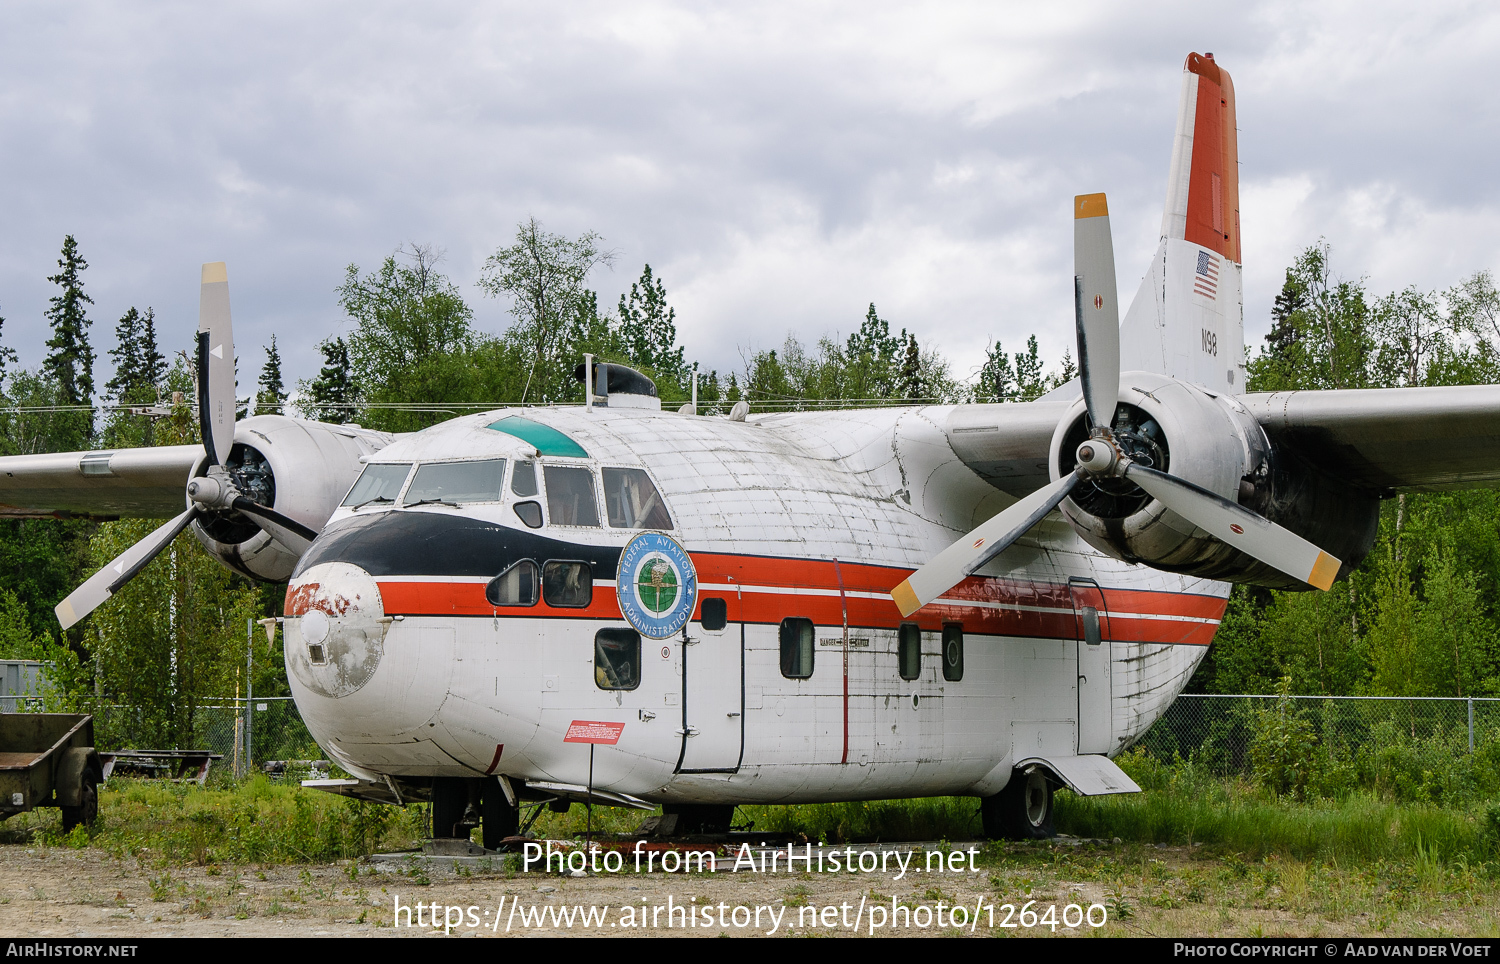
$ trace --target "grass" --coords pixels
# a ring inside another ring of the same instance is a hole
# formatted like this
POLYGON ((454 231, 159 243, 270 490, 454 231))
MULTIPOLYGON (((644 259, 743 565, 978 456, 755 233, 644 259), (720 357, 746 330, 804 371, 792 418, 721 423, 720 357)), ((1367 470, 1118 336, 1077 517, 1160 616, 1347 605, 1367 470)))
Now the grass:
MULTIPOLYGON (((1143 845, 1204 846, 1212 854, 1234 854, 1251 861, 1273 857, 1354 865, 1395 862, 1412 867, 1463 865, 1500 868, 1500 808, 1401 802, 1366 792, 1351 792, 1336 800, 1279 798, 1246 781, 1216 777, 1185 763, 1167 765, 1129 757, 1123 761, 1146 791, 1139 794, 1083 798, 1059 790, 1055 826, 1064 835, 1143 845)), ((242 783, 211 786, 117 779, 101 790, 99 822, 64 835, 55 810, 38 810, 0 825, 0 841, 38 840, 52 846, 100 848, 120 857, 149 851, 158 865, 252 862, 267 864, 326 862, 420 845, 424 809, 368 804, 257 777, 242 783)), ((977 800, 966 797, 929 798, 783 806, 741 806, 734 822, 768 833, 790 833, 828 843, 917 840, 973 840, 980 835, 977 800)), ((583 835, 588 820, 584 806, 576 805, 563 815, 544 811, 531 831, 540 837, 567 838, 583 835)), ((648 814, 642 811, 595 806, 592 823, 596 834, 629 834, 648 814)))
POLYGON ((237 785, 225 783, 204 787, 155 781, 117 779, 100 788, 100 816, 93 826, 63 834, 57 809, 44 808, 13 818, 0 826, 0 842, 17 842, 35 837, 54 846, 101 848, 118 857, 150 854, 156 862, 187 863, 209 866, 222 862, 256 862, 265 864, 325 862, 363 855, 381 849, 399 849, 418 845, 421 837, 420 811, 365 803, 256 777, 237 785))

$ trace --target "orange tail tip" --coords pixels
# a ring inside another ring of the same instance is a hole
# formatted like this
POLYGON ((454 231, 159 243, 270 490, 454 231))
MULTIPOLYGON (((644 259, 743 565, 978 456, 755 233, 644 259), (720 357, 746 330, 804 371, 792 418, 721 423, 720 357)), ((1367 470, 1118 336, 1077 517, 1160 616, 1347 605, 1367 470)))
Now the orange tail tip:
POLYGON ((1213 60, 1212 54, 1199 55, 1194 52, 1187 57, 1184 70, 1197 78, 1195 104, 1183 106, 1192 111, 1191 152, 1186 186, 1184 239, 1210 249, 1237 263, 1242 263, 1240 239, 1237 144, 1234 90, 1230 75, 1213 60))

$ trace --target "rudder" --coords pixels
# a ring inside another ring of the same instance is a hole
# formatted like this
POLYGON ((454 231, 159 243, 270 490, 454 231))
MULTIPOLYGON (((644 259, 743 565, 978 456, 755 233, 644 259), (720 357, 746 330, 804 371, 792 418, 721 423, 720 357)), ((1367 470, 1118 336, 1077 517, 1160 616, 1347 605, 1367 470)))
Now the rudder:
POLYGON ((1121 327, 1122 370, 1146 370, 1178 377, 1217 392, 1244 392, 1242 274, 1234 91, 1231 77, 1208 55, 1191 54, 1186 61, 1159 247, 1121 327))

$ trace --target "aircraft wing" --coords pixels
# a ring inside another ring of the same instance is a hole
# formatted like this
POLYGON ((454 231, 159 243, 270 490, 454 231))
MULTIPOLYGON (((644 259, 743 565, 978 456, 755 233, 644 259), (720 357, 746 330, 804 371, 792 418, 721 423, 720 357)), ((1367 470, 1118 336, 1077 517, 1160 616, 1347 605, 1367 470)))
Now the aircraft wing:
POLYGON ((185 507, 185 489, 194 465, 204 456, 202 445, 185 445, 0 457, 0 517, 43 517, 60 516, 167 518, 181 513, 185 507))
POLYGON ((962 462, 997 488, 1019 498, 1037 490, 1050 482, 1048 463, 1050 443, 1059 422, 1073 403, 1072 398, 1020 403, 959 405, 953 409, 942 429, 949 443, 962 462))
POLYGON ((1239 396, 1240 400, 1273 440, 1285 445, 1312 464, 1355 485, 1388 495, 1397 490, 1433 491, 1484 486, 1500 486, 1500 385, 1446 387, 1282 392, 1239 396))

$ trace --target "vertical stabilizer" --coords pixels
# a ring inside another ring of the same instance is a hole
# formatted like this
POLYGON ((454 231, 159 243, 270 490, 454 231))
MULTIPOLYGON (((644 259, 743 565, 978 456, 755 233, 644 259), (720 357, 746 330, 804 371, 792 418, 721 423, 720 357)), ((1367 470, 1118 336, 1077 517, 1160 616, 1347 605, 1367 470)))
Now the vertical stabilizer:
POLYGON ((1194 382, 1218 393, 1244 391, 1242 276, 1235 106, 1232 79, 1211 57, 1194 53, 1187 57, 1172 154, 1160 244, 1121 328, 1122 370, 1150 370, 1194 382))

